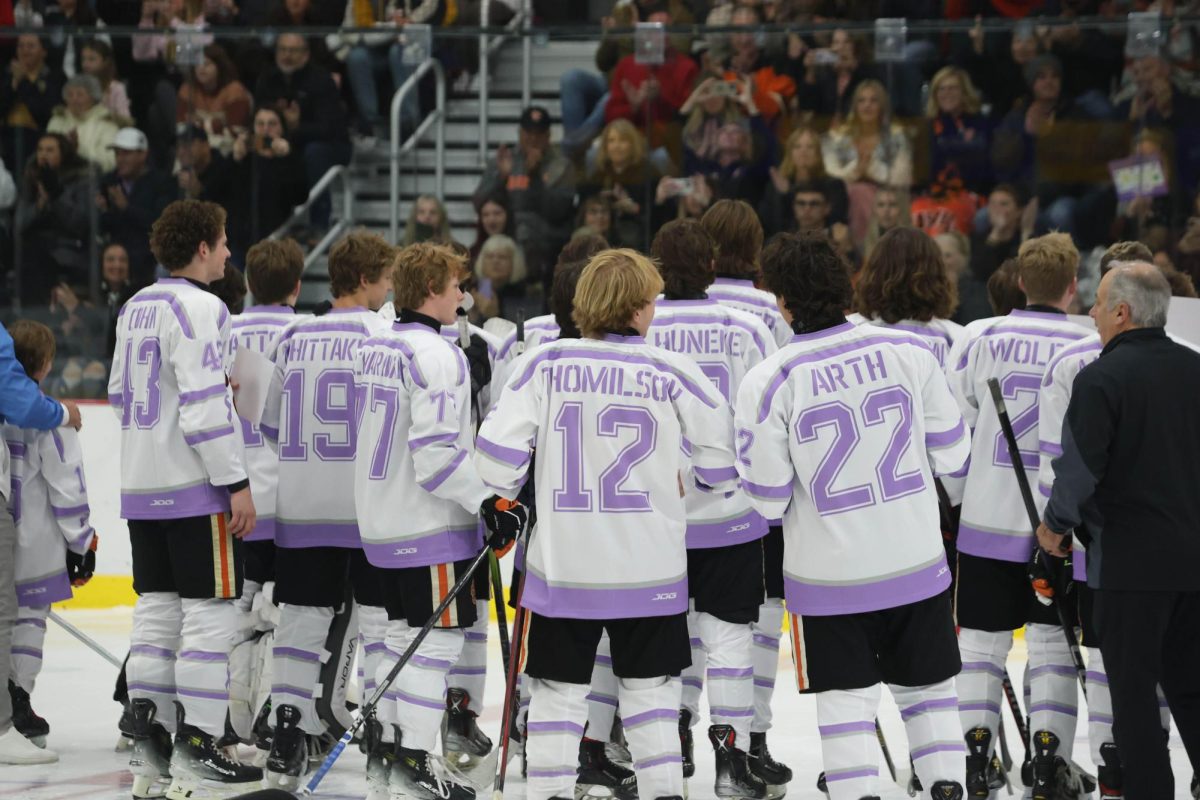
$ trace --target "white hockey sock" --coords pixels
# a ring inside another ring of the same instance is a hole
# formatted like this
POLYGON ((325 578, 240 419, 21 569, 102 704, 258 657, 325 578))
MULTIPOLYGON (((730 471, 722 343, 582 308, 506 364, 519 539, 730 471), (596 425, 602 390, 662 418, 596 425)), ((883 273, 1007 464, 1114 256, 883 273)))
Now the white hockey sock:
POLYGON ((879 748, 875 734, 874 721, 881 693, 880 684, 863 689, 818 692, 816 696, 817 715, 825 774, 830 800, 852 800, 877 794, 879 767, 879 748))
POLYGON ((1034 623, 1028 623, 1025 636, 1028 653, 1030 702, 1027 707, 1030 720, 1030 732, 1049 731, 1058 736, 1060 743, 1057 754, 1065 760, 1071 760, 1077 720, 1078 706, 1077 675, 1063 630, 1060 626, 1034 623))
POLYGON ((527 727, 526 752, 528 763, 526 797, 530 800, 546 800, 556 796, 573 798, 577 774, 580 740, 583 734, 587 711, 588 686, 526 677, 525 684, 530 698, 527 727))
MULTIPOLYGON (((369 701, 376 691, 377 685, 379 666, 386 653, 386 646, 385 642, 388 626, 387 614, 384 608, 376 606, 358 606, 359 647, 357 672, 361 689, 361 705, 369 701)), ((383 730, 382 741, 391 743, 394 739, 392 724, 396 722, 393 705, 382 700, 376 710, 377 718, 381 722, 383 730)))
POLYGON ((961 732, 957 699, 952 678, 936 684, 916 687, 889 685, 904 722, 909 745, 909 752, 923 787, 932 787, 937 780, 953 781, 965 787, 965 763, 966 749, 961 732))
POLYGON ((608 634, 604 631, 598 645, 591 678, 590 690, 587 696, 588 710, 586 734, 590 739, 607 742, 611 741, 613 724, 618 704, 618 690, 617 681, 612 669, 611 648, 608 634))
POLYGON ((226 714, 229 703, 228 683, 229 677, 229 656, 240 634, 239 612, 232 599, 182 599, 183 617, 181 640, 175 670, 178 699, 184 708, 186 723, 218 738, 224 734, 226 714))
POLYGON ((750 729, 754 732, 766 732, 771 728, 772 714, 771 706, 778 667, 780 641, 784 614, 783 600, 779 598, 767 598, 760 607, 758 621, 752 624, 752 657, 754 672, 753 682, 754 690, 754 715, 750 729))
POLYGON ((1102 744, 1114 742, 1112 731, 1113 717, 1111 694, 1100 648, 1087 648, 1087 668, 1086 673, 1088 716, 1088 729, 1089 747, 1092 763, 1096 765, 1105 764, 1099 751, 1102 744))
POLYGON ((176 659, 180 644, 183 621, 182 603, 178 594, 153 592, 140 595, 135 605, 132 618, 131 644, 126 670, 129 699, 150 699, 157 708, 156 721, 173 733, 176 729, 176 659))
POLYGON ((708 613, 698 613, 697 617, 698 627, 708 657, 706 671, 711 723, 731 726, 735 733, 735 747, 744 751, 749 751, 750 724, 754 715, 754 699, 751 628, 749 624, 739 624, 723 621, 708 613))
POLYGON ((693 609, 688 609, 687 620, 691 651, 691 665, 681 672, 681 709, 690 712, 690 727, 696 726, 700 719, 700 699, 703 689, 707 656, 700 633, 698 615, 693 609))
POLYGON ((451 668, 448 679, 448 686, 465 690, 470 698, 469 708, 477 713, 482 710, 487 668, 487 648, 489 621, 488 600, 477 600, 477 619, 474 625, 465 630, 462 650, 456 664, 451 668))
POLYGON ((273 653, 272 707, 276 710, 286 703, 300 710, 301 719, 300 726, 306 733, 319 734, 326 728, 317 715, 314 702, 320 678, 321 663, 327 658, 325 644, 334 615, 333 607, 314 607, 285 603, 280 606, 280 620, 275 631, 273 653))
POLYGON ((982 727, 992 732, 994 745, 998 735, 1005 659, 1012 645, 1012 633, 1008 631, 992 632, 963 628, 959 632, 959 641, 962 670, 956 680, 961 726, 964 734, 974 728, 982 727))
MULTIPOLYGON (((396 719, 401 731, 401 747, 432 752, 440 738, 440 729, 446 706, 447 674, 460 656, 465 638, 463 629, 434 629, 426 636, 384 696, 394 702, 396 719)), ((377 680, 382 680, 416 637, 418 631, 401 620, 393 620, 389 624, 386 640, 387 650, 380 662, 377 680)))
POLYGON ((684 790, 680 744, 678 729, 678 710, 680 706, 680 682, 665 676, 657 678, 641 679, 620 678, 618 691, 624 732, 631 754, 640 797, 651 798, 670 796, 683 796, 684 790))
POLYGON ((1156 692, 1160 714, 1160 723, 1163 730, 1169 735, 1171 727, 1171 715, 1169 705, 1162 689, 1161 685, 1157 685, 1156 692))
POLYGON ((517 674, 516 689, 518 696, 518 702, 514 717, 514 724, 519 731, 526 731, 530 701, 530 679, 523 670, 517 674))
POLYGON ((31 695, 43 661, 43 647, 46 631, 46 621, 50 606, 41 606, 31 608, 19 607, 12 635, 11 658, 11 679, 21 688, 31 695))

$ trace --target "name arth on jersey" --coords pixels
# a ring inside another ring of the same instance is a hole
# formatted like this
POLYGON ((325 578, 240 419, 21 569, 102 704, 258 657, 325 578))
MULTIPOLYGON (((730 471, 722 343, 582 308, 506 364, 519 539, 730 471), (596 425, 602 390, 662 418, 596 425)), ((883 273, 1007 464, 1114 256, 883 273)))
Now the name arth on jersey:
POLYGON ((355 361, 360 344, 388 325, 377 313, 359 307, 331 310, 323 316, 297 319, 280 337, 275 352, 275 371, 260 426, 262 434, 276 443, 279 461, 275 540, 282 547, 330 546, 356 548, 361 546, 354 501, 356 441, 355 361))
POLYGON ((693 479, 720 494, 735 489, 731 410, 703 372, 686 357, 649 346, 642 337, 611 335, 598 339, 558 340, 529 352, 520 372, 514 373, 482 427, 477 440, 476 461, 480 476, 502 496, 513 498, 526 479, 533 447, 538 454, 534 473, 539 525, 530 541, 523 604, 539 614, 558 617, 601 619, 678 614, 687 611, 686 515, 680 492, 679 454, 684 436, 690 442, 693 479))
POLYGON ((467 358, 461 349, 423 323, 397 323, 362 344, 355 367, 356 387, 363 409, 357 437, 364 456, 356 462, 354 492, 364 551, 371 563, 386 568, 418 567, 461 560, 475 555, 483 544, 478 517, 479 506, 492 494, 474 471, 470 387, 467 358))
MULTIPOLYGON (((691 300, 668 300, 660 297, 655 306, 655 315, 646 339, 655 346, 684 356, 693 361, 710 380, 727 402, 748 371, 777 349, 770 331, 760 319, 750 314, 709 299, 691 300)), ((767 525, 740 489, 726 494, 702 491, 694 485, 685 490, 684 500, 687 516, 687 549, 724 547, 758 539, 767 534, 767 525)), ((688 466, 690 445, 685 439, 683 450, 683 470, 688 466)))
POLYGON ((1087 330, 1070 322, 1064 314, 1016 310, 1006 316, 975 321, 966 326, 966 335, 951 352, 948 374, 952 391, 972 432, 972 453, 965 484, 957 545, 960 552, 1011 562, 1027 562, 1036 544, 1013 471, 1012 461, 987 384, 989 378, 998 379, 1018 443, 1022 464, 1032 485, 1036 480, 1039 468, 1039 396, 1046 367, 1060 350, 1090 335, 1087 330))
POLYGON ((804 615, 833 615, 866 612, 903 605, 936 595, 951 583, 939 526, 938 503, 933 477, 960 470, 969 455, 969 435, 942 373, 926 342, 905 332, 848 323, 800 336, 752 370, 741 384, 737 402, 738 469, 744 490, 765 519, 783 519, 785 595, 789 610, 804 615))
MULTIPOLYGON (((239 416, 240 429, 244 450, 245 464, 249 479, 256 512, 256 524, 254 530, 243 539, 246 541, 274 540, 279 458, 274 449, 268 446, 258 425, 253 425, 239 416)), ((275 306, 254 306, 233 317, 228 344, 227 364, 232 365, 238 349, 249 349, 273 360, 276 344, 286 328, 299 318, 291 307, 279 305, 275 306)))
POLYGON ((224 304, 214 295, 183 278, 164 278, 138 292, 124 305, 118 315, 115 350, 108 388, 109 401, 121 424, 121 514, 124 519, 173 519, 229 512, 230 504, 227 487, 246 478, 233 412, 232 392, 227 385, 224 361, 231 320, 224 304))

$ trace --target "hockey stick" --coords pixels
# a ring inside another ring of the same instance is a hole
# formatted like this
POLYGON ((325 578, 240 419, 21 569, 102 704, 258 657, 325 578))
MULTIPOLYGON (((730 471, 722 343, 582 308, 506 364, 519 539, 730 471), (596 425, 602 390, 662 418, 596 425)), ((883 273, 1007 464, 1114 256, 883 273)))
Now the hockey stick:
POLYGON ((69 633, 119 670, 123 669, 123 660, 119 659, 93 639, 51 609, 48 617, 69 633))
POLYGON ((509 673, 510 657, 510 648, 509 633, 507 621, 507 611, 504 600, 503 582, 500 569, 499 560, 493 553, 489 560, 492 591, 497 618, 497 624, 500 643, 502 660, 505 674, 509 673))
POLYGON ((442 614, 471 582, 477 569, 488 557, 491 548, 485 546, 435 609, 433 613, 377 688, 369 701, 361 706, 351 725, 334 746, 303 789, 302 794, 306 796, 314 794, 320 783, 355 735, 372 713, 401 670, 411 659, 420 645, 431 631, 442 614))
POLYGON ((877 717, 874 719, 875 732, 882 751, 885 762, 893 782, 897 782, 897 775, 896 768, 889 750, 883 730, 877 717))
POLYGON ((523 591, 525 583, 529 542, 532 535, 532 525, 521 550, 521 565, 515 595, 516 609, 508 661, 499 748, 501 752, 492 795, 493 800, 503 800, 503 793, 509 759, 510 734, 515 714, 516 684, 518 674, 520 670, 520 652, 524 636, 524 627, 528 611, 522 606, 523 591))
POLYGON ((1026 761, 1031 760, 1031 747, 1027 722, 1006 667, 1002 679, 1002 686, 1010 712, 1012 713, 1018 734, 1022 742, 1026 761))
MULTIPOLYGON (((1022 498, 1035 538, 1036 556, 1050 575, 1054 573, 1047 555, 1036 542, 1036 535, 1040 521, 1017 442, 998 380, 990 377, 987 382, 1005 439, 1022 498)), ((1057 597, 1052 599, 1077 675, 1085 700, 1087 699, 1086 670, 1079 644, 1075 636, 1075 626, 1069 618, 1066 609, 1057 597)))

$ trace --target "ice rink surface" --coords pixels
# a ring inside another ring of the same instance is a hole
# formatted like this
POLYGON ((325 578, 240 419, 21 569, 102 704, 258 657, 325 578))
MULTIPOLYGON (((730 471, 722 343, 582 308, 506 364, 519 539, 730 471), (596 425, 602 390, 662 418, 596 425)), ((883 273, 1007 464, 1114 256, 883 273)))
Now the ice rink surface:
MULTIPOLYGON (((45 650, 45 666, 32 698, 34 707, 52 726, 48 744, 62 756, 60 762, 50 766, 0 767, 0 798, 19 800, 111 800, 130 797, 126 755, 114 752, 120 708, 112 699, 115 669, 50 621, 45 650)), ((822 764, 813 698, 795 692, 790 654, 784 644, 774 704, 775 722, 768 739, 773 755, 793 768, 796 775, 787 796, 799 800, 824 798, 814 785, 822 764)), ((128 643, 131 608, 98 611, 66 611, 63 615, 122 658, 128 643)), ((365 791, 364 756, 355 749, 348 749, 322 784, 317 796, 338 800, 362 800, 365 791)), ((496 740, 503 689, 497 636, 489 639, 489 677, 480 727, 496 740)), ((898 712, 886 691, 879 715, 898 768, 907 769, 907 746, 898 712)), ((689 781, 689 798, 712 798, 713 763, 702 727, 696 728, 697 775, 689 781)), ((1178 800, 1187 799, 1191 770, 1179 739, 1173 734, 1171 744, 1178 800)), ((1086 712, 1082 713, 1075 746, 1075 761, 1093 773, 1086 741, 1086 712)), ((1019 688, 1025 661, 1023 641, 1016 642, 1008 668, 1019 688)), ((880 795, 884 798, 907 798, 906 791, 889 782, 881 759, 880 795)), ((524 798, 524 784, 518 774, 507 785, 506 797, 524 798)), ((1010 749, 1018 765, 1023 751, 1015 734, 1009 730, 1010 749)), ((1014 779, 1015 797, 1022 797, 1019 781, 1014 779)))

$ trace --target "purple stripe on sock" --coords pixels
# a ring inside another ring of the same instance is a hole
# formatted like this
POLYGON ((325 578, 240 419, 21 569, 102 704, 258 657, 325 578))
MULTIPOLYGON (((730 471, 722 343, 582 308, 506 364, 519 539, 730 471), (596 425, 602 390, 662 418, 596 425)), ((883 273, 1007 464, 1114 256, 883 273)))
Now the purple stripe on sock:
POLYGON ((763 634, 755 633, 752 637, 754 644, 778 650, 780 643, 780 639, 763 634))
POLYGON ((176 694, 180 696, 201 699, 211 699, 215 700, 228 701, 229 696, 227 691, 211 691, 196 689, 177 687, 176 694))
POLYGON ((669 754, 641 761, 635 761, 633 765, 635 770, 643 770, 662 765, 677 763, 682 764, 682 758, 681 754, 669 754))
POLYGON ((43 657, 43 651, 40 649, 30 647, 14 646, 11 649, 11 655, 23 655, 41 660, 43 657))
POLYGON ((414 654, 410 659, 410 663, 417 666, 435 669, 449 670, 453 666, 453 662, 446 660, 436 659, 425 656, 414 654))
POLYGON ((731 717, 752 717, 754 713, 753 708, 732 708, 710 707, 710 712, 712 716, 731 717))
POLYGON ((958 712, 958 701, 956 697, 937 698, 922 702, 901 710, 902 720, 907 721, 913 717, 933 710, 946 709, 958 712))
POLYGON ((587 702, 595 702, 616 707, 618 706, 618 700, 614 697, 594 693, 590 693, 587 697, 587 702))
POLYGON ((488 638, 487 634, 482 632, 468 631, 465 634, 466 641, 486 642, 488 638))
POLYGON ((1037 667, 1030 669, 1028 675, 1030 679, 1048 674, 1052 674, 1072 678, 1076 676, 1076 671, 1072 666, 1058 665, 1041 665, 1037 667))
POLYGON ((703 682, 700 678, 690 677, 685 677, 682 679, 685 686, 692 686, 696 688, 702 688, 703 682))
POLYGON ((689 639, 690 647, 693 649, 697 649, 702 648, 702 640, 699 638, 693 637, 689 639))
POLYGON ((43 630, 47 629, 47 624, 44 619, 30 618, 18 618, 15 623, 15 625, 27 625, 39 628, 43 630))
POLYGON ((745 668, 710 668, 705 671, 709 679, 720 678, 750 678, 753 674, 753 667, 745 668))
POLYGON ((967 711, 983 711, 1000 714, 1000 706, 998 702, 982 701, 979 702, 972 702, 966 703, 960 702, 958 707, 960 712, 967 711))
POLYGON ((582 736, 584 732, 584 726, 574 722, 568 721, 546 721, 532 722, 527 723, 526 730, 529 734, 567 733, 582 736))
POLYGON ((573 777, 577 777, 577 768, 573 767, 569 769, 537 769, 529 766, 527 773, 527 778, 544 778, 573 777))
POLYGON ((623 718, 623 724, 626 729, 656 720, 668 719, 674 722, 678 720, 679 714, 678 709, 652 709, 647 711, 636 714, 623 718))
POLYGON ((609 656, 597 655, 594 660, 595 663, 611 668, 612 664, 612 658, 609 656))
POLYGON ((1070 705, 1046 701, 1032 704, 1029 708, 1030 715, 1040 712, 1055 713, 1073 717, 1077 716, 1077 708, 1070 705))
POLYGON ((185 650, 179 652, 178 657, 181 660, 205 662, 215 663, 228 661, 228 654, 218 652, 194 650, 185 650))
POLYGON ((856 721, 829 725, 819 725, 819 732, 822 737, 829 737, 862 732, 874 734, 875 730, 873 722, 869 721, 856 721))
POLYGON ((448 675, 486 675, 487 670, 486 666, 481 666, 477 667, 455 667, 450 669, 448 675))
POLYGON ((760 678, 756 677, 753 682, 754 686, 758 688, 773 689, 775 684, 775 679, 760 678))
POLYGON ((999 678, 1002 678, 1004 674, 1004 669, 990 662, 962 662, 962 672, 986 672, 999 678))
POLYGON ((366 654, 373 654, 387 651, 385 642, 380 641, 376 641, 365 645, 364 650, 366 654))
POLYGON ((320 661, 320 654, 309 651, 305 651, 301 649, 283 646, 277 646, 272 649, 273 657, 300 661, 310 663, 316 663, 320 661))
POLYGON ((826 781, 829 782, 859 778, 872 777, 878 777, 878 768, 870 767, 865 767, 838 772, 826 770, 826 781))
POLYGON ((1106 674, 1100 672, 1088 670, 1085 674, 1086 680, 1089 684, 1094 683, 1108 685, 1108 682, 1106 674))
POLYGON ((272 694, 285 694, 300 697, 306 699, 312 699, 312 691, 289 685, 281 684, 272 685, 272 694))
POLYGON ((1113 718, 1111 715, 1098 713, 1089 711, 1089 715, 1088 718, 1090 723, 1104 724, 1109 725, 1113 725, 1113 718))
POLYGON ((131 682, 126 686, 129 692, 140 692, 160 694, 170 694, 172 695, 176 693, 176 687, 173 685, 163 685, 140 682, 131 682))
POLYGON ((964 743, 936 743, 912 750, 910 754, 913 759, 917 760, 939 752, 946 752, 965 753, 966 749, 964 743))
POLYGON ((445 710, 445 701, 435 701, 419 697, 402 692, 397 691, 395 694, 395 699, 401 702, 420 707, 441 711, 445 710))

